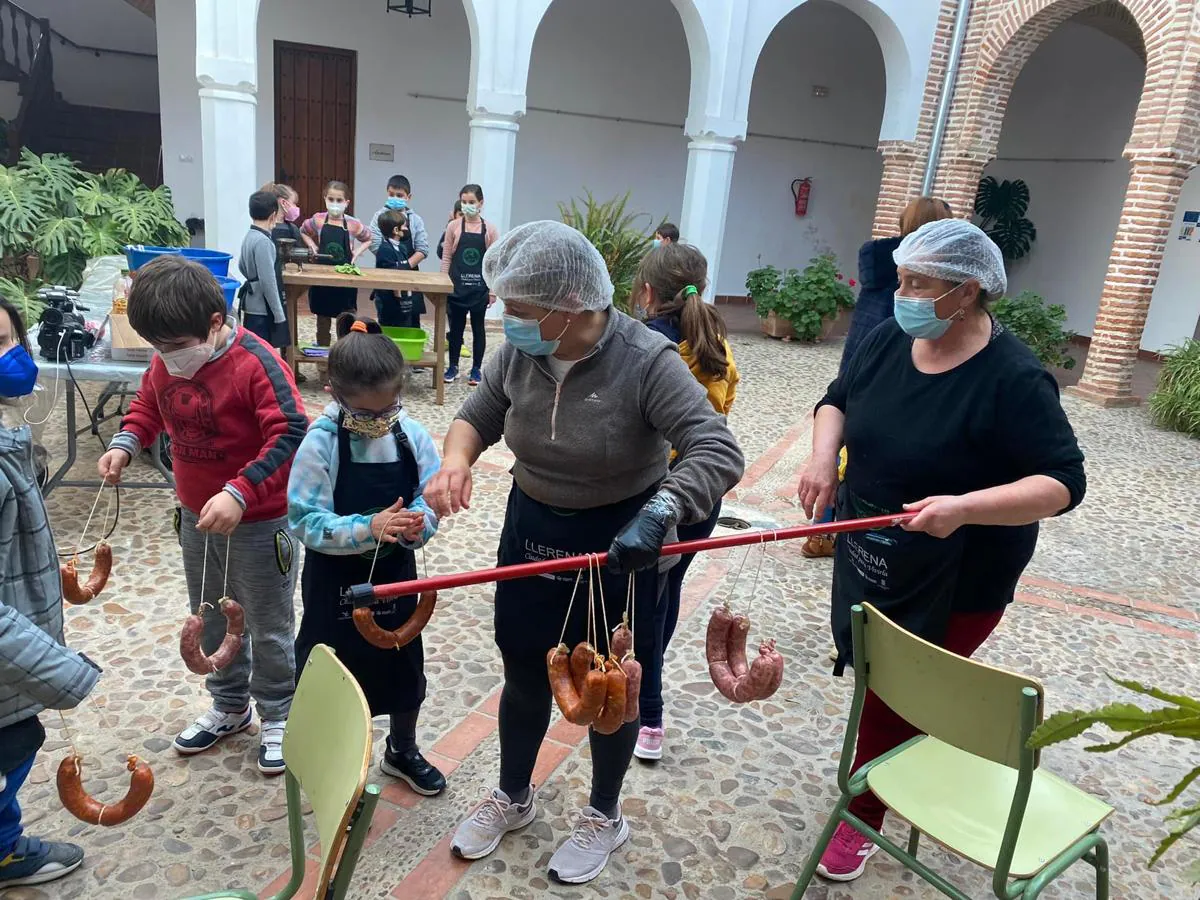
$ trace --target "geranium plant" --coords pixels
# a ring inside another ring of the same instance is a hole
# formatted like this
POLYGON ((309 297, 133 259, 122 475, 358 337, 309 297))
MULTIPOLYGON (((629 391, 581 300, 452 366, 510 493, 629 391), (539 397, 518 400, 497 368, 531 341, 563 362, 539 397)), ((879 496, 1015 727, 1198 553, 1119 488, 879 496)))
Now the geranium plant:
POLYGON ((853 290, 838 270, 833 255, 815 257, 803 271, 789 270, 784 274, 775 296, 772 311, 790 324, 797 340, 814 341, 820 337, 827 322, 837 316, 839 310, 853 308, 855 300, 853 290))
POLYGON ((1064 328, 1067 312, 1062 305, 1045 303, 1042 297, 1031 291, 1023 291, 1015 297, 1003 297, 992 306, 991 313, 997 320, 1026 344, 1045 366, 1072 369, 1076 362, 1069 354, 1069 343, 1074 333, 1064 328))

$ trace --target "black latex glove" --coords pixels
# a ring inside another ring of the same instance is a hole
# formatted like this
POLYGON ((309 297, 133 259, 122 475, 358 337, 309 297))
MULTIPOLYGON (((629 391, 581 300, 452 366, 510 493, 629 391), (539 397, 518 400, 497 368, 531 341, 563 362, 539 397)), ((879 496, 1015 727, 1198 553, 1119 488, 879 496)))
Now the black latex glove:
POLYGON ((618 534, 609 548, 607 562, 608 569, 618 575, 625 574, 650 568, 657 564, 667 534, 680 518, 679 503, 670 493, 663 491, 654 495, 618 534))

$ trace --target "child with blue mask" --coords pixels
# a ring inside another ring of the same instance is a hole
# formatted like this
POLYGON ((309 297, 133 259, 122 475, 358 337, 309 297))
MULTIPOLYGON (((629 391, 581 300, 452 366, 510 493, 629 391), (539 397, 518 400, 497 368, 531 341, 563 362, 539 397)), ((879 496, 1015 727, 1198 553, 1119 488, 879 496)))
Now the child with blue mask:
MULTIPOLYGON (((82 865, 84 850, 71 843, 47 841, 24 833, 22 812, 17 795, 28 778, 46 735, 38 716, 45 709, 68 709, 77 706, 92 690, 102 673, 88 658, 64 646, 61 584, 57 565, 46 567, 41 561, 55 559, 56 547, 34 471, 32 438, 29 427, 18 419, 0 428, 0 561, 4 574, 0 588, 0 891, 20 885, 45 883, 63 877, 82 865)), ((0 304, 0 411, 32 392, 38 374, 36 363, 29 351, 26 330, 17 309, 5 299, 0 304)))

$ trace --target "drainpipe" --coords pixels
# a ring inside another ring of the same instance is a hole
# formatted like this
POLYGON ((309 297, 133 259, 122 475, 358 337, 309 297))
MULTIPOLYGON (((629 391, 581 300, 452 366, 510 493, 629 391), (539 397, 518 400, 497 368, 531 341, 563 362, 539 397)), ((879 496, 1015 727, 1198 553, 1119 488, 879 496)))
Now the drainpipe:
POLYGON ((944 139, 964 44, 972 4, 971 0, 958 0, 958 5, 946 72, 938 105, 933 133, 922 186, 921 194, 927 196, 932 190, 944 139))

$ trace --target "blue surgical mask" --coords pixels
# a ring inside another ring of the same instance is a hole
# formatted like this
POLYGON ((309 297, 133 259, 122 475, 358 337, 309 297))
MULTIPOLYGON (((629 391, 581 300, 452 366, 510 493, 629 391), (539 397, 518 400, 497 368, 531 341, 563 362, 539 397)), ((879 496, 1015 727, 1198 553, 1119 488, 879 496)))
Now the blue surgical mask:
POLYGON ((961 318, 962 310, 958 310, 949 319, 939 319, 936 314, 935 303, 963 285, 959 284, 934 299, 904 297, 898 294, 894 295, 894 313, 897 323, 906 333, 915 338, 935 340, 943 336, 957 318, 961 318))
POLYGON ((658 238, 652 239, 652 249, 656 249, 662 245, 662 240, 658 238))
POLYGON ((408 200, 402 197, 389 197, 386 201, 385 205, 387 209, 394 210, 404 210, 408 208, 408 200))
POLYGON ((22 397, 32 393, 38 377, 38 368, 36 363, 24 347, 17 345, 0 357, 0 397, 13 398, 22 397))
MULTIPOLYGON (((555 340, 546 340, 541 336, 540 325, 552 314, 552 310, 539 320, 524 319, 508 314, 503 315, 503 328, 506 340, 518 350, 532 356, 549 356, 558 350, 562 333, 555 340)), ((566 325, 562 331, 565 333, 566 325)))

